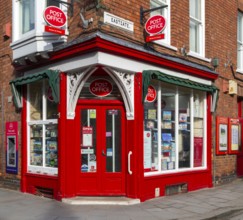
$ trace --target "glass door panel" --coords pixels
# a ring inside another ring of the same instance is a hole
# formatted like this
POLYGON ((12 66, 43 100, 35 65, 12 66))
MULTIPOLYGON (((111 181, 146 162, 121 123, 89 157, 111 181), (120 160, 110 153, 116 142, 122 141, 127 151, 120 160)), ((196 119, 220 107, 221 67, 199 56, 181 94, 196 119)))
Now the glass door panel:
POLYGON ((96 118, 96 109, 85 109, 81 110, 81 144, 80 148, 81 158, 80 157, 81 163, 81 172, 96 172, 97 170, 97 163, 96 159, 97 157, 96 152, 97 154, 96 143, 96 127, 97 123, 96 118))
POLYGON ((121 172, 121 114, 120 110, 116 109, 108 109, 110 110, 106 110, 106 157, 106 172, 121 172))

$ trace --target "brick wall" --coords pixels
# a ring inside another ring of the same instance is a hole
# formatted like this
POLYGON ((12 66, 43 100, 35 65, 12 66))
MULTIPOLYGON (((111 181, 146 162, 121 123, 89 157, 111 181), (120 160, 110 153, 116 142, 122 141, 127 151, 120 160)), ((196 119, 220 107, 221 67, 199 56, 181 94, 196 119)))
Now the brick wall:
MULTIPOLYGON (((5 156, 6 158, 5 145, 6 145, 5 140, 5 123, 9 121, 20 121, 20 114, 16 112, 14 105, 13 107, 13 102, 11 98, 12 96, 9 84, 9 81, 14 78, 14 71, 11 64, 12 62, 12 52, 10 48, 11 38, 11 32, 9 36, 5 36, 6 24, 11 24, 12 16, 12 1, 0 1, 0 62, 0 186, 8 186, 12 188, 18 188, 19 184, 20 175, 21 171, 20 160, 19 161, 19 171, 18 175, 6 174, 6 163, 5 156)), ((19 135, 19 142, 21 142, 21 135, 19 135)), ((19 132, 21 128, 19 122, 19 132)), ((19 153, 21 158, 21 150, 19 153)))

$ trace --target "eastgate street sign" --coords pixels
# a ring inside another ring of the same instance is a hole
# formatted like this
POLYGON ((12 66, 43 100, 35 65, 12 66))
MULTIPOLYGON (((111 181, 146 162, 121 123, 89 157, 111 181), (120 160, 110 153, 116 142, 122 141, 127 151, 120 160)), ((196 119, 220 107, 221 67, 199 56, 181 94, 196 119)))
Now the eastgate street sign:
POLYGON ((145 29, 148 34, 157 34, 163 31, 166 25, 166 21, 164 17, 160 15, 157 15, 150 17, 147 21, 145 25, 145 29))
POLYGON ((46 8, 44 12, 44 18, 47 23, 52 26, 57 27, 63 27, 66 23, 67 19, 65 13, 59 8, 55 6, 50 6, 46 8))

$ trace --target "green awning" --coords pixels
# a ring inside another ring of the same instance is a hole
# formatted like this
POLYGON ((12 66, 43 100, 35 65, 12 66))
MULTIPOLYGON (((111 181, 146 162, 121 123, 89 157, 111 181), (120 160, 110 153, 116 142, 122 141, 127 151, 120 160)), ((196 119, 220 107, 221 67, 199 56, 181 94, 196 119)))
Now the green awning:
POLYGON ((194 81, 188 80, 190 79, 185 79, 173 76, 163 73, 159 71, 148 70, 144 70, 142 74, 143 84, 143 97, 142 95, 143 101, 144 101, 147 94, 148 88, 151 82, 151 80, 157 80, 168 83, 193 89, 209 92, 212 94, 213 98, 213 108, 216 108, 216 104, 218 99, 218 89, 216 86, 212 85, 208 85, 202 84, 194 81))
POLYGON ((28 84, 38 81, 38 80, 47 79, 52 90, 52 95, 55 103, 59 103, 60 94, 59 96, 60 91, 59 84, 59 71, 57 70, 47 70, 33 74, 28 75, 14 79, 15 80, 10 81, 10 84, 12 92, 14 99, 14 103, 17 108, 22 108, 21 96, 21 92, 22 86, 28 84))

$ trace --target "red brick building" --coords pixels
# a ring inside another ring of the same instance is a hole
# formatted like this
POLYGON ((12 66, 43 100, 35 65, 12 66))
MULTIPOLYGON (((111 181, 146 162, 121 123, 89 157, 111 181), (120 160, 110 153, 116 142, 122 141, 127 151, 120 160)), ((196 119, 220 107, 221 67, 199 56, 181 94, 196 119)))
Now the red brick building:
POLYGON ((19 187, 22 192, 48 195, 58 199, 87 195, 96 196, 123 196, 145 200, 159 196, 211 187, 240 177, 243 172, 241 131, 243 84, 243 11, 242 1, 226 1, 184 0, 179 1, 171 0, 123 1, 112 0, 72 1, 68 2, 23 0, 1 4, 2 39, 1 44, 1 97, 1 183, 9 187, 19 187))

